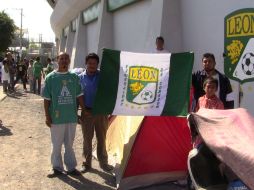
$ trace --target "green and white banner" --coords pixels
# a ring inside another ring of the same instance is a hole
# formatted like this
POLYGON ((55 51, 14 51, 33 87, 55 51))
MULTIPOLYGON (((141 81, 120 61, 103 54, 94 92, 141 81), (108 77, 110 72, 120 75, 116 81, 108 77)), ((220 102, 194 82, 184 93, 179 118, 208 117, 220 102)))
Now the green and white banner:
POLYGON ((94 108, 94 114, 132 115, 157 116, 162 115, 183 116, 187 115, 189 102, 190 93, 191 77, 194 56, 193 53, 161 54, 149 54, 139 53, 123 52, 105 49, 103 52, 100 77, 94 108))

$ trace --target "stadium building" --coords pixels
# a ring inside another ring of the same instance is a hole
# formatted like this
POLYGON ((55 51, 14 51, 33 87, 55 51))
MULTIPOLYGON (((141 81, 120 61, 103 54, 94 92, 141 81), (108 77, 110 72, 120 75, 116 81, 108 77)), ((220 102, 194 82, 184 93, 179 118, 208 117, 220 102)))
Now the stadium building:
MULTIPOLYGON (((55 33, 57 41, 58 51, 67 51, 71 56, 71 68, 84 66, 85 55, 90 52, 95 52, 101 55, 102 48, 106 48, 137 52, 152 52, 155 48, 155 40, 157 36, 163 36, 165 40, 165 48, 171 52, 193 51, 195 54, 195 61, 194 70, 198 70, 202 67, 201 62, 201 55, 206 52, 211 52, 215 54, 217 63, 216 68, 222 72, 224 71, 225 51, 226 47, 225 45, 227 37, 233 36, 231 34, 235 32, 236 36, 254 36, 254 16, 245 17, 237 16, 227 20, 226 17, 236 11, 247 8, 252 9, 254 6, 254 0, 149 0, 47 0, 54 10, 51 16, 51 25, 55 33), (230 32, 225 34, 226 29, 230 32)), ((254 87, 253 82, 248 82, 241 84, 235 80, 231 80, 235 96, 236 107, 245 107, 254 115, 253 96, 254 98, 254 87)))

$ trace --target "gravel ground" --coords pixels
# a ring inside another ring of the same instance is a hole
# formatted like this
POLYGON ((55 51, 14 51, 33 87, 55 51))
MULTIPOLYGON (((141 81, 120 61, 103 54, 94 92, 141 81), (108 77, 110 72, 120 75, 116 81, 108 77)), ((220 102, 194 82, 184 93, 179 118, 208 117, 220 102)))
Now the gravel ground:
MULTIPOLYGON (((113 175, 103 172, 98 166, 98 162, 93 160, 93 169, 90 173, 86 173, 81 176, 76 178, 65 176, 58 178, 50 179, 45 176, 51 171, 50 158, 51 147, 50 140, 50 134, 49 129, 44 123, 43 99, 40 96, 28 93, 24 93, 20 89, 14 94, 10 95, 0 102, 0 119, 2 122, 0 125, 0 190, 35 189, 56 190, 83 189, 101 189, 106 190, 115 189, 115 181, 113 175)), ((80 168, 82 161, 82 134, 80 125, 78 124, 74 146, 78 163, 78 169, 80 168)))
MULTIPOLYGON (((62 177, 50 179, 45 176, 51 171, 50 158, 51 147, 50 140, 50 134, 49 129, 44 123, 43 99, 37 95, 29 93, 24 93, 19 86, 17 91, 15 94, 9 95, 0 102, 0 185, 0 190, 45 190, 69 190, 73 189, 106 190, 116 189, 114 177, 110 174, 103 171, 99 168, 97 160, 93 158, 93 170, 90 172, 76 178, 64 175, 62 177)), ((74 145, 78 165, 79 170, 82 162, 82 134, 80 125, 78 125, 74 145)), ((171 183, 160 184, 149 187, 136 189, 137 190, 183 190, 186 188, 177 186, 171 183)), ((97 146, 94 140, 94 148, 97 146)))

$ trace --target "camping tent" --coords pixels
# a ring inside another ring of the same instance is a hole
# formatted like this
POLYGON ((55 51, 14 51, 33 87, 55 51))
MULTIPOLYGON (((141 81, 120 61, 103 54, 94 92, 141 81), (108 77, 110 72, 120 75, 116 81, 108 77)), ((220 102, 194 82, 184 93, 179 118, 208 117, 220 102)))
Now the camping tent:
POLYGON ((152 185, 152 184, 181 179, 186 178, 187 172, 187 160, 188 154, 192 147, 191 142, 190 132, 187 125, 187 121, 185 117, 172 117, 168 116, 162 117, 148 117, 138 116, 134 117, 126 116, 117 116, 111 119, 111 123, 107 133, 107 149, 109 157, 109 162, 115 166, 116 181, 119 189, 130 189, 142 186, 152 185))

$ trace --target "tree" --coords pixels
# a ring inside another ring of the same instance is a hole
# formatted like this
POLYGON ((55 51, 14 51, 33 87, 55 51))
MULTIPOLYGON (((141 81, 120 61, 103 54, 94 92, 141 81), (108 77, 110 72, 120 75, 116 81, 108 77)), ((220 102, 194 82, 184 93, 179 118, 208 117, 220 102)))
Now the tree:
POLYGON ((10 18, 8 14, 7 14, 3 11, 1 12, 0 13, 0 52, 4 52, 9 47, 12 42, 12 41, 14 38, 14 34, 16 27, 14 23, 13 19, 10 18))

